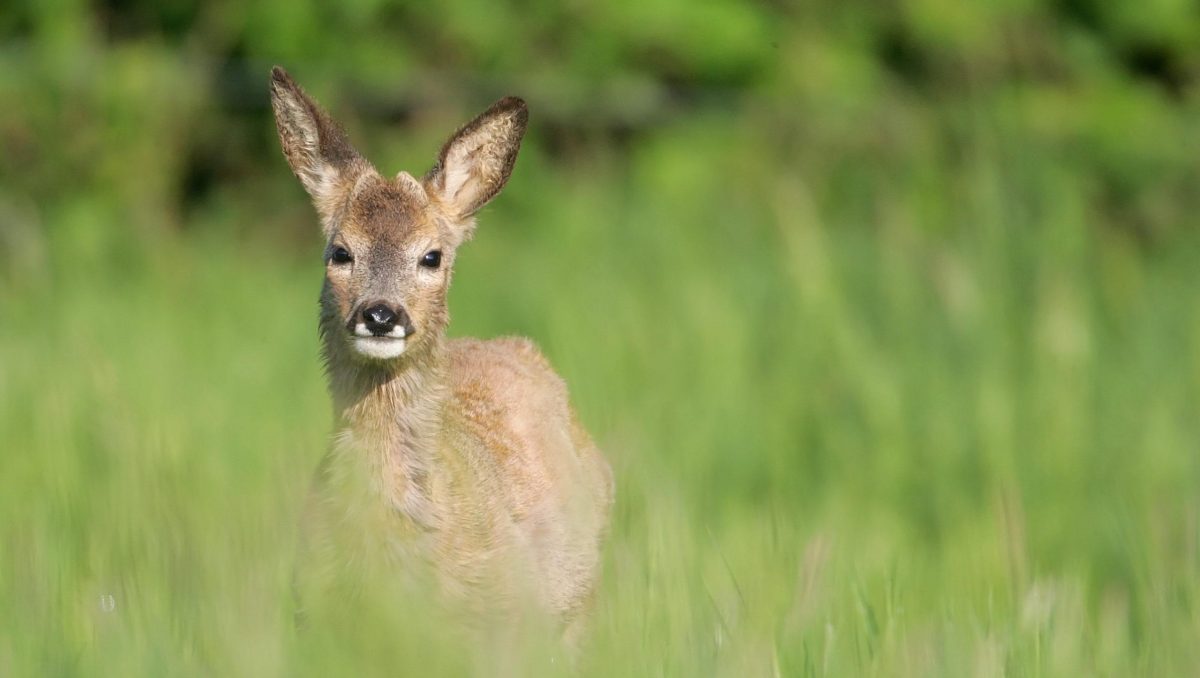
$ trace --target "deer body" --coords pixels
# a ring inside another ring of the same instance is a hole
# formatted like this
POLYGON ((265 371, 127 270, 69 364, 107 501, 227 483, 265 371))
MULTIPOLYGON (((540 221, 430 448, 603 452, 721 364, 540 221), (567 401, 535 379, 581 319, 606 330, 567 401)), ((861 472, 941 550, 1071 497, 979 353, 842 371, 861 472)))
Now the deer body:
POLYGON ((354 571, 364 587, 385 580, 418 589, 432 587, 454 608, 501 620, 534 607, 567 624, 580 618, 595 586, 612 497, 611 469, 571 410, 565 385, 532 343, 522 338, 446 340, 446 297, 456 249, 472 233, 474 213, 500 190, 510 173, 525 126, 525 106, 517 99, 504 99, 454 135, 443 148, 436 167, 419 180, 405 173, 384 178, 349 145, 342 131, 280 68, 272 76, 272 100, 285 156, 313 199, 326 235, 326 280, 322 291, 320 331, 337 426, 332 444, 320 468, 305 512, 297 579, 302 609, 334 580, 354 571))

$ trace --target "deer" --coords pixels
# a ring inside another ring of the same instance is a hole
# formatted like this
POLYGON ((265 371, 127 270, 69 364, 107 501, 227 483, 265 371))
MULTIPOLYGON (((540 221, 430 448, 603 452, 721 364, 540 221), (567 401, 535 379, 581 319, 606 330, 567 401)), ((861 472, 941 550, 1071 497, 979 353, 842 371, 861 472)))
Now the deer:
POLYGON ((517 97, 505 97, 449 136, 431 169, 419 179, 405 171, 385 177, 350 144, 346 132, 279 66, 271 71, 270 96, 282 152, 315 207, 323 235, 325 275, 320 297, 319 336, 336 429, 314 479, 302 517, 294 587, 302 616, 347 570, 371 573, 349 577, 363 586, 400 581, 435 591, 440 605, 503 623, 532 608, 552 621, 565 637, 581 628, 595 593, 614 492, 612 469, 575 414, 565 384, 531 340, 511 337, 493 339, 447 338, 447 295, 458 249, 475 231, 477 213, 502 190, 510 176, 528 123, 527 105, 517 97))

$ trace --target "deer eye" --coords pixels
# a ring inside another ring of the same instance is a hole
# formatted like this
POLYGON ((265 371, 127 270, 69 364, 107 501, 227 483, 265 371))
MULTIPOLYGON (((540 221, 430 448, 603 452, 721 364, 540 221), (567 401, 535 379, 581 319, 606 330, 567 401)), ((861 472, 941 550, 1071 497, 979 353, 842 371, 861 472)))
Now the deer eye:
POLYGON ((440 250, 432 250, 423 255, 420 261, 420 265, 427 268, 435 269, 440 266, 442 254, 440 250))
POLYGON ((349 251, 343 247, 336 247, 331 254, 330 260, 334 263, 339 264, 343 264, 352 262, 353 258, 349 251))

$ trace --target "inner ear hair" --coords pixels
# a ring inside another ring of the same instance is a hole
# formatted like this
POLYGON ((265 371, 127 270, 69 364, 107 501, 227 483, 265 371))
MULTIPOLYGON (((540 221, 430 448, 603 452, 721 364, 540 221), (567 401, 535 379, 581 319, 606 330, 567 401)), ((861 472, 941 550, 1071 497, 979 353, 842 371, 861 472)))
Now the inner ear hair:
POLYGON ((277 66, 272 69, 271 88, 272 105, 283 152, 291 168, 320 208, 328 204, 339 187, 349 187, 360 172, 368 165, 350 143, 344 131, 291 77, 284 69, 277 66))
POLYGON ((424 182, 459 219, 469 218, 494 197, 505 185, 512 171, 528 121, 528 110, 524 101, 516 97, 506 97, 492 105, 489 109, 461 128, 443 145, 436 164, 425 177, 424 182))

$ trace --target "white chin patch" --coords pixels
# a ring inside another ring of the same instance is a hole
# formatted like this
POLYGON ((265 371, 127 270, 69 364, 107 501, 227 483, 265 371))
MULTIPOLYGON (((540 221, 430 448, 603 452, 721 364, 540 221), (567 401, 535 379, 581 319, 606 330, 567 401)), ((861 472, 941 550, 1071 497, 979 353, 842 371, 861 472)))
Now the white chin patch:
POLYGON ((354 328, 353 344, 356 351, 367 357, 380 360, 392 359, 401 355, 406 347, 406 334, 403 326, 396 326, 387 334, 380 336, 373 335, 364 323, 357 323, 354 328))
POLYGON ((403 338, 389 337, 354 337, 353 342, 355 350, 366 357, 381 360, 392 359, 400 356, 405 350, 407 341, 403 338))

